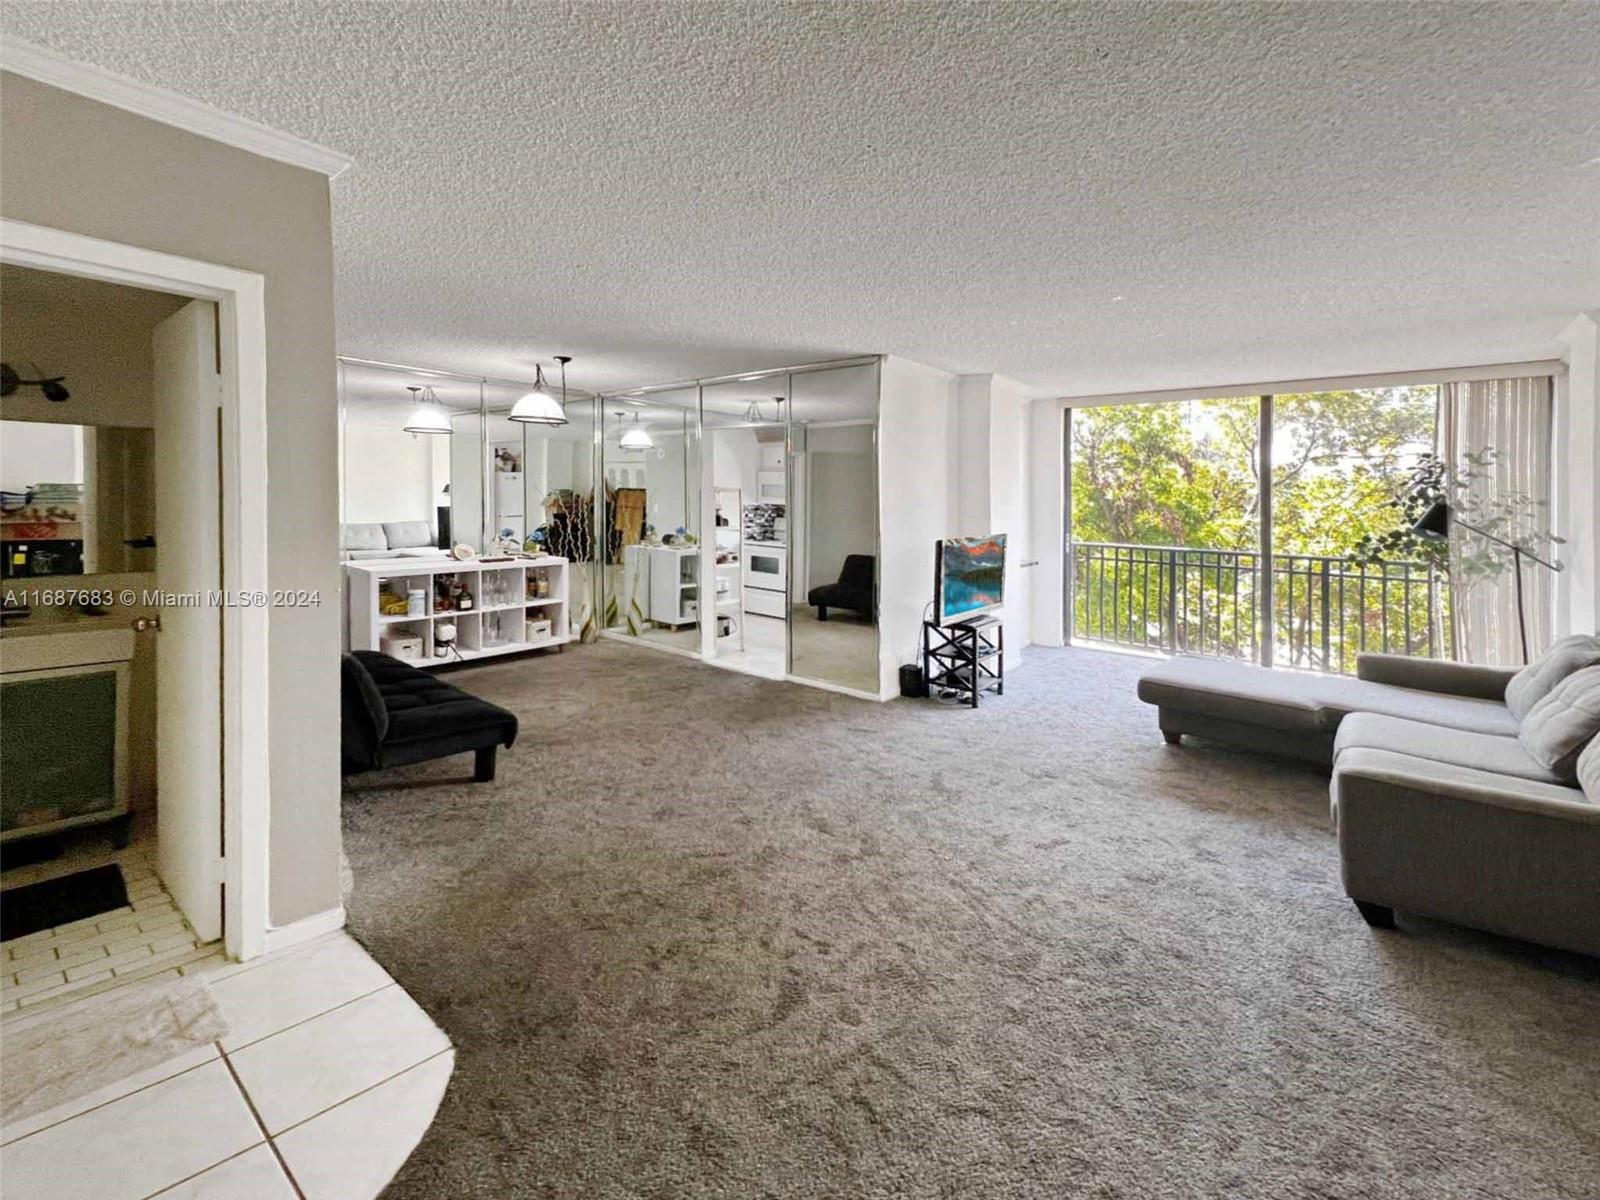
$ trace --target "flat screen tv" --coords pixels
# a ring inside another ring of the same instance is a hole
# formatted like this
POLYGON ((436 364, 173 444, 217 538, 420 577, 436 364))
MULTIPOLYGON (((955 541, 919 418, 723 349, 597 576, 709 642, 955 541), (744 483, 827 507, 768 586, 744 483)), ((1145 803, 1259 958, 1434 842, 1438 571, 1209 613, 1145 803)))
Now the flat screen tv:
POLYGON ((978 537, 949 538, 936 542, 935 614, 939 625, 952 624, 1002 608, 1006 535, 1002 533, 978 537))

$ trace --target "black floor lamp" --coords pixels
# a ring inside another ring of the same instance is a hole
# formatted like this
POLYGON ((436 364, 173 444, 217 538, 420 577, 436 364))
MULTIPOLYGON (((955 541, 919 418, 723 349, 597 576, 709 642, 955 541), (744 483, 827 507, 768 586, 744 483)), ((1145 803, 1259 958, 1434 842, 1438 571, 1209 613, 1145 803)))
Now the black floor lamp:
MULTIPOLYGON (((1529 661, 1528 644, 1525 620, 1521 561, 1524 556, 1557 573, 1562 569, 1560 565, 1546 560, 1509 541, 1457 517, 1455 523, 1489 540, 1512 550, 1513 555, 1516 598, 1521 646, 1524 664, 1529 661)), ((1412 532, 1420 538, 1447 542, 1452 521, 1449 503, 1441 498, 1433 502, 1412 527, 1412 532)))

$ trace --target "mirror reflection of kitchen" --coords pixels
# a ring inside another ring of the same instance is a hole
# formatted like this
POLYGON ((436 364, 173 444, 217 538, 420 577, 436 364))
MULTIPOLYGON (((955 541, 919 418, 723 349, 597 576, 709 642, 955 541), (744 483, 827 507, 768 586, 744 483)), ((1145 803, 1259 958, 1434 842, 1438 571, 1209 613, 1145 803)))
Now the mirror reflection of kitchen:
MULTIPOLYGON (((221 588, 217 420, 222 387, 213 303, 7 264, 0 267, 0 578, 6 600, 0 637, 0 872, 6 941, 131 907, 172 913, 162 953, 166 966, 220 952, 221 900, 215 857, 221 812, 220 625, 216 608, 157 609, 155 592, 221 588)), ((14 998, 27 1006, 70 996, 78 980, 68 979, 14 998)))
POLYGON ((737 380, 705 386, 703 416, 711 451, 716 513, 716 590, 717 632, 712 659, 717 665, 781 680, 787 672, 788 650, 787 620, 789 567, 786 456, 785 452, 787 379, 781 375, 752 382, 737 380))

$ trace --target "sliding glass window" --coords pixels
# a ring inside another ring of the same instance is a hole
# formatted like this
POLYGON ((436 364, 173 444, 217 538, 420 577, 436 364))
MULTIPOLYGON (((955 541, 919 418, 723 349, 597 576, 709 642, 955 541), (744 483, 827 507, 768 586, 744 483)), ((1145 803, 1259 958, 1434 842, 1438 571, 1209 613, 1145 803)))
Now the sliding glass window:
MULTIPOLYGON (((1457 641, 1448 547, 1405 533, 1417 515, 1399 503, 1433 467, 1437 484, 1459 498, 1467 458, 1500 453, 1494 446, 1474 447, 1474 455, 1437 458, 1441 388, 1432 384, 1068 409, 1070 494, 1067 639, 1170 653, 1198 654, 1349 674, 1365 650, 1453 658, 1457 641)), ((1527 441, 1537 450, 1539 422, 1529 419, 1527 441)))

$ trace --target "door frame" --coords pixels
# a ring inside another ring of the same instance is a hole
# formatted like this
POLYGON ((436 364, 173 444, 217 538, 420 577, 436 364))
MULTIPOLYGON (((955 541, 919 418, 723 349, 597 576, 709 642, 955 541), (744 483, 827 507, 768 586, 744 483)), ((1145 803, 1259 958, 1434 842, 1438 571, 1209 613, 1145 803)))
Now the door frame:
MULTIPOLYGON (((231 596, 269 596, 265 282, 260 274, 0 217, 0 262, 212 301, 218 305, 221 357, 223 590, 231 596)), ((224 944, 228 956, 243 961, 265 952, 269 933, 268 870, 270 808, 268 698, 268 608, 265 604, 230 604, 223 610, 223 657, 228 666, 222 685, 224 944)))

